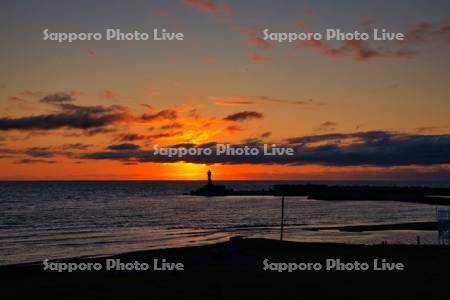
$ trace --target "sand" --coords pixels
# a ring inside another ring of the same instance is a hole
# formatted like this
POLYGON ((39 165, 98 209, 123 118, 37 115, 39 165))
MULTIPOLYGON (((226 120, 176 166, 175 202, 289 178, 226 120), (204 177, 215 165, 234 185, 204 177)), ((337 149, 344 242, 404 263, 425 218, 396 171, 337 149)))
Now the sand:
POLYGON ((182 263, 184 270, 160 271, 76 271, 71 273, 43 270, 43 264, 4 266, 0 267, 0 274, 2 278, 2 299, 9 299, 45 297, 47 299, 309 299, 447 299, 450 279, 450 248, 441 246, 385 245, 370 246, 341 244, 284 242, 264 239, 237 239, 228 242, 204 246, 146 251, 127 253, 111 257, 100 257, 88 259, 71 259, 62 262, 104 264, 106 259, 118 259, 125 264, 135 262, 152 264, 155 258, 159 262, 182 263), (404 270, 379 271, 369 270, 350 271, 324 270, 286 271, 264 270, 264 261, 272 263, 276 267, 276 263, 318 263, 324 265, 328 259, 338 260, 348 266, 356 262, 372 265, 375 258, 381 267, 384 261, 392 266, 396 263, 404 264, 404 270))

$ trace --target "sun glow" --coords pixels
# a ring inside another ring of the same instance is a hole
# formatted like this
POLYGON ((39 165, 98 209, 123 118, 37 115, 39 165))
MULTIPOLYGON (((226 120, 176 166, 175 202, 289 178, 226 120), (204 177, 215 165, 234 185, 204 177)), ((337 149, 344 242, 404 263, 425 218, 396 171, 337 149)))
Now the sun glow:
POLYGON ((205 178, 207 170, 207 165, 203 164, 196 164, 192 163, 178 162, 179 163, 168 164, 169 169, 168 172, 171 178, 182 180, 200 180, 205 178))

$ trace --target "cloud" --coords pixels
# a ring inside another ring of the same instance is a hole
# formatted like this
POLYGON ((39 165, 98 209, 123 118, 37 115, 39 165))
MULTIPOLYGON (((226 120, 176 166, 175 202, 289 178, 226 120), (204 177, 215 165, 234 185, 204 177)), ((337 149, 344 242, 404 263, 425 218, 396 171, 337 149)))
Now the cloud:
POLYGON ((267 41, 261 38, 262 37, 254 36, 256 37, 252 37, 248 39, 249 44, 254 46, 262 48, 267 49, 271 48, 271 46, 270 42, 267 41))
POLYGON ((155 109, 154 106, 153 106, 149 104, 144 103, 140 104, 140 105, 150 110, 154 110, 155 109))
POLYGON ((245 140, 241 143, 244 145, 251 147, 258 147, 262 144, 262 140, 261 140, 258 138, 246 138, 248 139, 243 139, 245 140))
POLYGON ((405 34, 405 40, 401 41, 377 42, 371 43, 359 40, 346 40, 338 46, 333 46, 318 40, 303 41, 297 44, 299 48, 307 48, 315 50, 320 54, 324 56, 338 58, 351 58, 357 61, 362 62, 380 58, 395 58, 410 59, 415 57, 427 50, 450 45, 450 25, 446 23, 440 24, 424 23, 420 23, 410 27, 405 34))
POLYGON ((58 92, 60 93, 56 93, 48 95, 44 97, 39 101, 43 103, 53 104, 57 104, 66 102, 70 102, 75 101, 75 100, 74 96, 75 92, 65 93, 67 92, 58 92))
POLYGON ((313 101, 313 99, 303 100, 292 100, 267 96, 243 96, 236 95, 232 96, 227 96, 222 98, 218 97, 209 97, 210 100, 214 101, 214 103, 218 105, 229 106, 235 106, 250 105, 263 102, 272 103, 286 104, 303 106, 324 105, 325 103, 313 101))
MULTIPOLYGON (((371 131, 367 132, 341 133, 294 137, 289 139, 278 147, 293 147, 295 155, 289 156, 273 156, 263 155, 263 147, 258 139, 248 140, 241 144, 232 145, 232 147, 242 147, 249 146, 256 147, 260 150, 259 155, 244 156, 240 155, 216 155, 215 148, 211 156, 185 156, 181 158, 156 155, 150 150, 139 150, 122 153, 115 151, 96 152, 83 154, 79 158, 90 159, 110 159, 124 161, 151 162, 174 162, 183 161, 193 163, 211 164, 215 163, 228 164, 268 164, 291 165, 307 165, 311 164, 342 167, 343 166, 370 166, 385 167, 408 166, 426 166, 450 164, 450 135, 423 135, 407 134, 385 131, 371 131)), ((205 147, 216 147, 215 143, 205 147)))
POLYGON ((116 100, 122 97, 120 93, 109 89, 107 89, 100 92, 100 94, 101 97, 108 99, 116 100))
POLYGON ((117 106, 111 106, 107 107, 101 106, 81 106, 64 103, 58 106, 60 111, 55 113, 14 118, 6 117, 0 119, 0 131, 15 130, 51 130, 63 128, 74 129, 82 129, 86 130, 99 128, 110 125, 122 120, 126 119, 126 114, 124 108, 117 106))
POLYGON ((226 131, 230 132, 228 133, 233 133, 240 132, 244 130, 243 128, 237 125, 231 125, 227 127, 226 126, 226 131))
POLYGON ((219 8, 213 0, 183 0, 184 3, 192 7, 203 11, 210 12, 217 12, 219 8))
POLYGON ((179 129, 183 127, 183 124, 177 123, 173 123, 165 125, 159 127, 159 129, 165 130, 172 129, 179 129))
POLYGON ((116 129, 114 128, 107 128, 99 127, 101 128, 96 128, 85 130, 83 131, 82 135, 87 136, 92 136, 100 134, 108 134, 116 132, 116 129))
POLYGON ((5 154, 9 157, 27 157, 31 157, 32 159, 37 158, 37 160, 33 161, 26 161, 20 163, 45 162, 47 161, 40 159, 48 158, 56 156, 62 156, 72 158, 76 155, 71 150, 84 151, 93 145, 78 143, 74 143, 72 144, 65 144, 56 146, 48 147, 29 147, 25 149, 14 149, 0 148, 0 154, 5 154))
POLYGON ((91 48, 81 48, 81 50, 80 48, 81 52, 91 57, 96 57, 97 55, 97 54, 95 50, 91 48))
POLYGON ((249 55, 250 60, 255 63, 269 63, 273 60, 271 58, 266 56, 251 52, 249 55))
POLYGON ((392 166, 415 165, 422 165, 443 164, 450 163, 450 135, 425 135, 405 134, 383 131, 371 131, 367 132, 360 132, 345 134, 338 133, 312 136, 306 136, 289 139, 290 144, 297 147, 302 158, 296 163, 315 163, 329 165, 346 166, 351 165, 392 166))
POLYGON ((17 102, 26 102, 26 100, 16 96, 11 96, 13 97, 8 97, 8 101, 17 102))
POLYGON ((309 41, 304 41, 299 44, 299 48, 308 48, 317 50, 321 55, 325 56, 338 58, 345 57, 350 57, 357 61, 367 61, 376 58, 413 58, 416 54, 414 51, 406 49, 395 49, 373 48, 365 41, 353 40, 345 40, 342 45, 338 47, 333 47, 318 40, 311 40, 309 41))
POLYGON ((337 122, 327 121, 322 123, 314 130, 317 131, 327 131, 334 130, 337 125, 337 122))
POLYGON ((381 140, 389 138, 393 133, 386 131, 368 131, 366 132, 344 133, 334 133, 315 135, 304 136, 294 137, 286 139, 289 144, 300 145, 304 145, 323 142, 338 142, 342 141, 346 139, 355 139, 359 141, 365 142, 381 140))
POLYGON ((425 44, 438 46, 442 46, 450 44, 450 24, 448 23, 435 24, 427 22, 422 22, 415 25, 411 26, 405 35, 406 39, 405 44, 425 44))
POLYGON ((252 101, 234 101, 225 100, 221 101, 216 101, 215 104, 223 106, 236 106, 251 105, 255 103, 252 101))
POLYGON ((146 114, 146 113, 141 116, 142 120, 147 121, 162 120, 160 119, 172 120, 176 119, 178 116, 177 111, 173 109, 165 109, 167 110, 162 110, 154 114, 146 114))
POLYGON ((259 96, 255 98, 261 101, 263 101, 277 103, 281 103, 297 105, 313 105, 311 104, 319 105, 324 103, 319 103, 313 102, 313 100, 312 99, 306 100, 289 100, 285 99, 277 98, 266 96, 259 96))
POLYGON ((116 144, 108 146, 108 150, 121 151, 136 150, 140 148, 140 146, 135 144, 127 143, 123 143, 121 144, 116 144))
POLYGON ((146 140, 150 138, 149 137, 148 135, 132 134, 122 134, 116 137, 118 138, 115 138, 119 141, 126 142, 130 142, 142 140, 146 140))
POLYGON ((128 96, 124 95, 117 91, 110 89, 106 89, 101 91, 100 90, 99 95, 102 99, 103 98, 115 101, 132 101, 134 100, 133 97, 128 96))
POLYGON ((196 146, 195 144, 191 143, 182 143, 173 145, 169 146, 172 148, 191 148, 196 146))
POLYGON ((65 144, 61 146, 61 149, 66 150, 86 150, 92 146, 93 145, 81 143, 73 143, 71 144, 65 144))
POLYGON ((42 95, 42 92, 38 91, 25 90, 21 92, 17 95, 24 97, 38 97, 42 95))
POLYGON ((236 113, 226 116, 224 119, 224 120, 229 121, 241 122, 247 120, 255 119, 259 119, 263 118, 263 115, 261 113, 253 111, 244 111, 236 113))
POLYGON ((44 157, 46 158, 51 157, 54 155, 51 150, 47 147, 32 147, 25 150, 25 154, 29 156, 36 157, 44 157))
POLYGON ((425 133, 434 132, 447 129, 450 128, 450 126, 423 126, 425 127, 420 127, 416 129, 418 133, 425 133))
POLYGON ((51 160, 37 159, 22 159, 14 162, 16 163, 14 164, 27 164, 42 163, 51 164, 55 164, 56 162, 55 160, 51 160))
POLYGON ((179 136, 183 134, 183 132, 181 131, 174 131, 170 132, 160 133, 149 135, 148 134, 147 139, 154 140, 163 138, 167 138, 179 136))
POLYGON ((265 40, 259 36, 255 30, 245 29, 241 29, 241 34, 247 38, 247 43, 248 45, 264 49, 269 49, 273 46, 272 45, 269 41, 265 40))
POLYGON ((168 132, 165 132, 147 135, 137 134, 132 133, 130 134, 122 134, 117 136, 115 140, 122 142, 133 142, 143 140, 148 141, 155 140, 163 138, 167 138, 179 136, 183 134, 183 132, 181 131, 172 131, 168 132))
POLYGON ((270 137, 271 133, 272 132, 266 132, 262 133, 260 137, 262 138, 266 138, 270 137))
POLYGON ((161 8, 157 10, 155 14, 160 17, 166 17, 170 15, 170 14, 168 10, 164 8, 161 8))
POLYGON ((234 95, 230 96, 222 97, 217 97, 213 96, 209 97, 209 100, 214 101, 215 105, 226 106, 237 106, 250 105, 255 104, 255 101, 251 98, 253 97, 245 96, 234 95))
MULTIPOLYGON (((90 129, 85 129, 80 133, 64 133, 63 136, 66 137, 90 137, 101 134, 105 135, 110 134, 117 132, 117 128, 107 127, 100 127, 96 128, 90 129)), ((31 134, 35 134, 35 131, 32 131, 31 134)))
POLYGON ((223 13, 229 16, 232 12, 230 6, 223 2, 219 4, 216 1, 212 0, 183 0, 183 3, 188 6, 203 12, 210 13, 223 13))

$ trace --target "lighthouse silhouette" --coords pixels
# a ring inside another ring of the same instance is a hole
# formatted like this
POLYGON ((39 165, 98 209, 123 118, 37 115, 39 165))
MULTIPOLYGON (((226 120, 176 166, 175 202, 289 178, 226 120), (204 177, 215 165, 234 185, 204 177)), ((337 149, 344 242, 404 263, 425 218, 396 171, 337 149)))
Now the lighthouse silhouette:
POLYGON ((212 174, 211 170, 207 170, 207 180, 208 178, 207 184, 206 184, 202 187, 196 190, 190 192, 191 195, 198 195, 210 197, 217 196, 223 196, 230 195, 234 192, 233 191, 232 189, 228 189, 226 186, 222 185, 213 184, 212 179, 212 174))
POLYGON ((207 174, 208 180, 208 181, 207 185, 210 186, 212 185, 212 174, 211 170, 208 170, 207 174))

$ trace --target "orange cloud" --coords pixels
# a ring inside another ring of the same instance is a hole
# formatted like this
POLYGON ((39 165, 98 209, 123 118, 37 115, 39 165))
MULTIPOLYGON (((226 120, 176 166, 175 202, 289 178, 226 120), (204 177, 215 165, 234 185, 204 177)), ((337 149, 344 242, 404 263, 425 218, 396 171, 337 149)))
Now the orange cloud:
POLYGON ((269 63, 273 60, 271 58, 266 56, 260 55, 256 53, 251 53, 250 56, 250 60, 255 63, 269 63))
POLYGON ((154 114, 143 114, 141 117, 142 120, 147 121, 161 120, 162 119, 173 120, 177 118, 178 116, 177 111, 173 109, 164 109, 166 110, 162 110, 154 114))
POLYGON ((223 98, 217 97, 210 97, 209 99, 213 101, 216 105, 229 106, 235 106, 250 105, 263 102, 284 104, 308 106, 315 105, 321 105, 325 104, 321 102, 316 102, 311 99, 305 100, 292 100, 267 96, 228 96, 223 98))
POLYGON ((256 31, 248 29, 242 29, 241 32, 241 34, 247 37, 247 42, 249 45, 265 49, 268 49, 272 47, 272 44, 268 41, 265 40, 257 35, 256 31))
POLYGON ((82 48, 80 49, 82 53, 89 55, 87 56, 96 57, 97 55, 97 54, 95 50, 91 48, 82 48))
POLYGON ((219 11, 220 8, 219 7, 213 0, 183 0, 183 2, 187 5, 199 10, 206 12, 210 12, 214 13, 219 11))
POLYGON ((304 41, 299 44, 299 48, 308 48, 317 50, 323 56, 339 58, 346 57, 350 57, 357 61, 367 61, 376 58, 411 58, 416 55, 414 51, 405 49, 401 49, 395 50, 378 48, 380 49, 371 48, 366 42, 357 40, 347 40, 339 47, 332 47, 318 40, 311 40, 307 41, 304 41))
POLYGON ((23 91, 18 94, 19 96, 28 97, 37 97, 42 95, 42 92, 38 91, 35 91, 25 90, 23 91))
POLYGON ((140 104, 140 105, 150 110, 154 110, 155 109, 154 106, 153 106, 149 104, 144 103, 140 104))
POLYGON ((255 103, 251 101, 229 101, 226 100, 222 101, 216 101, 215 104, 225 106, 235 106, 250 105, 255 103))
POLYGON ((169 11, 166 9, 162 8, 156 11, 156 15, 161 17, 165 17, 169 16, 169 11))
POLYGON ((317 131, 327 131, 334 130, 336 128, 337 124, 336 122, 328 121, 322 123, 314 130, 317 131))
POLYGON ((100 96, 105 98, 112 99, 116 99, 121 97, 120 93, 117 92, 112 90, 104 90, 100 92, 100 96))
POLYGON ((180 123, 169 123, 171 124, 162 125, 159 129, 165 130, 172 129, 178 129, 183 127, 184 125, 180 123))
POLYGON ((230 133, 235 133, 240 132, 244 130, 243 128, 237 125, 231 125, 227 127, 226 126, 226 131, 230 133))
POLYGON ((26 100, 16 96, 12 96, 14 97, 8 97, 8 101, 22 102, 26 101, 26 100))

